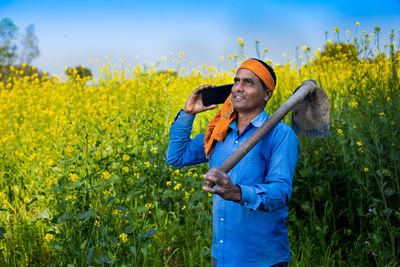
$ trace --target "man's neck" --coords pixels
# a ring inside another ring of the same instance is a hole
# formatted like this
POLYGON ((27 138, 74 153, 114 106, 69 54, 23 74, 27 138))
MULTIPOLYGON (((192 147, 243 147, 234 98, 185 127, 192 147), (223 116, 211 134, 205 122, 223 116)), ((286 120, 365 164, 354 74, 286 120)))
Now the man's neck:
POLYGON ((251 113, 247 113, 239 112, 238 113, 237 119, 238 135, 240 135, 248 124, 264 110, 259 110, 261 111, 251 113))

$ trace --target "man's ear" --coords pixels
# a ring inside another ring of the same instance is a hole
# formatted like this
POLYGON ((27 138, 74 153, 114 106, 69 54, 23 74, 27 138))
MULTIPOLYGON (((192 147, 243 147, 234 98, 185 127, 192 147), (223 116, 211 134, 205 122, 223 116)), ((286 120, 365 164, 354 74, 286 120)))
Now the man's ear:
POLYGON ((271 88, 267 88, 266 93, 265 91, 265 95, 264 102, 266 102, 271 98, 273 91, 271 88))

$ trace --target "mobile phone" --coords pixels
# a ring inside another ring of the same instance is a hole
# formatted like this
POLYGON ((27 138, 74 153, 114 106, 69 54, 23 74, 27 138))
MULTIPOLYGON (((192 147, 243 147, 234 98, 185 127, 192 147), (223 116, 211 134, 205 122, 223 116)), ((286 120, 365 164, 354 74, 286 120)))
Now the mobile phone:
POLYGON ((209 106, 213 104, 223 104, 231 92, 231 90, 233 86, 233 84, 226 84, 228 85, 224 85, 212 87, 201 91, 202 98, 202 102, 204 106, 209 106))

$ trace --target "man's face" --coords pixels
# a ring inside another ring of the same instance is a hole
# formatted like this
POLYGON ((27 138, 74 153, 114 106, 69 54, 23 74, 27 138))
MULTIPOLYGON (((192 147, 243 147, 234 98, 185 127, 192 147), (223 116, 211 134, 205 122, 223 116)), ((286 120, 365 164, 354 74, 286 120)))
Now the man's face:
POLYGON ((265 102, 269 99, 270 95, 270 90, 264 91, 261 79, 257 76, 251 71, 247 69, 239 69, 235 78, 234 79, 234 85, 231 90, 233 99, 233 105, 234 109, 240 113, 253 113, 257 114, 263 110, 265 106, 265 102))

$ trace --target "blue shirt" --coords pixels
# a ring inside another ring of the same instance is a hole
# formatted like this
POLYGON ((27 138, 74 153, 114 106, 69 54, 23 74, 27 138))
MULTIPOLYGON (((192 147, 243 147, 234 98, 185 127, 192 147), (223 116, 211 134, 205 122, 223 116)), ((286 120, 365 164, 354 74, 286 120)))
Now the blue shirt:
MULTIPOLYGON (((240 186, 242 194, 242 198, 240 202, 227 201, 215 194, 213 200, 213 235, 212 256, 218 260, 218 267, 227 266, 270 266, 277 263, 290 261, 290 252, 286 220, 288 216, 288 210, 287 205, 291 195, 293 176, 298 157, 299 144, 297 137, 290 127, 280 121, 232 170, 227 173, 233 183, 240 186)), ((177 168, 207 161, 204 150, 204 134, 197 135, 194 139, 190 139, 191 130, 195 115, 190 115, 180 111, 170 130, 170 140, 167 155, 167 164, 177 168)), ((258 128, 270 117, 263 111, 250 122, 239 136, 236 120, 230 124, 230 131, 223 142, 217 142, 209 160, 210 168, 217 168, 258 128)))

